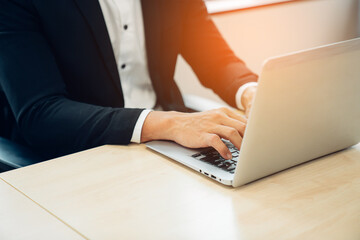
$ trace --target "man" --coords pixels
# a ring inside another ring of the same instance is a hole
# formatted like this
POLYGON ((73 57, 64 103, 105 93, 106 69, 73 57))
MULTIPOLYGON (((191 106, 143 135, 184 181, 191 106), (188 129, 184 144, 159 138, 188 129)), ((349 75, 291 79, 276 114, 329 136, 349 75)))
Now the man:
POLYGON ((17 133, 30 146, 48 157, 53 157, 104 144, 127 144, 131 142, 144 142, 156 139, 169 139, 188 147, 214 147, 223 157, 229 158, 230 152, 220 138, 227 138, 239 149, 247 121, 236 113, 226 109, 222 109, 199 113, 182 113, 188 110, 184 105, 180 92, 173 78, 177 55, 181 54, 194 70, 203 85, 212 89, 232 106, 244 107, 248 110, 255 92, 256 87, 250 82, 256 82, 257 76, 246 68, 245 64, 235 56, 224 41, 208 15, 203 0, 0 0, 0 83, 15 117, 17 133), (151 111, 144 108, 155 108, 164 111, 151 111))

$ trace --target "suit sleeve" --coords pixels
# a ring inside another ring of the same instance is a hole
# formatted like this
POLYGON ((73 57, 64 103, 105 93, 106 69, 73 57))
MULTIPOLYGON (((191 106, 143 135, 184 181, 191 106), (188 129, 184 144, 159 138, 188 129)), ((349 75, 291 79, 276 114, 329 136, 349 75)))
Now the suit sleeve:
POLYGON ((256 82, 258 77, 246 67, 245 63, 236 57, 223 38, 214 24, 207 12, 206 6, 202 0, 187 0, 183 10, 184 14, 183 29, 183 36, 181 49, 181 53, 184 58, 190 65, 201 82, 204 86, 212 89, 231 106, 236 107, 235 96, 239 87, 248 82, 256 82))
POLYGON ((19 1, 0 0, 0 83, 10 105, 21 133, 28 144, 49 156, 57 156, 105 144, 129 144, 133 129, 142 109, 131 109, 102 107, 69 100, 61 74, 48 44, 41 32, 41 26, 34 10, 31 6, 19 1))

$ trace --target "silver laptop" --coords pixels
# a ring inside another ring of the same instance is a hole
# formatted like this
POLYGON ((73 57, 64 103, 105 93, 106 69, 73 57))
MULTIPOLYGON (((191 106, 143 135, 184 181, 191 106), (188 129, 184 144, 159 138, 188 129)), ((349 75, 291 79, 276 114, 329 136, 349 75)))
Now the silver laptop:
POLYGON ((197 149, 190 149, 168 141, 154 141, 147 143, 148 147, 177 161, 223 184, 237 187, 277 172, 314 159, 349 147, 360 141, 360 38, 346 41, 272 58, 265 61, 259 80, 258 89, 249 118, 240 152, 229 142, 224 140, 233 154, 233 160, 222 159, 213 148, 197 149))

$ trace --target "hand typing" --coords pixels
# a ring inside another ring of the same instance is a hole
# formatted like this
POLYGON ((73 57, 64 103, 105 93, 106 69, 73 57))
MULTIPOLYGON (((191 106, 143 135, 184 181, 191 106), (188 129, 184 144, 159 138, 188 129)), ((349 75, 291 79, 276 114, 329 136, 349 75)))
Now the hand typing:
POLYGON ((229 159, 231 158, 231 154, 229 150, 221 140, 223 138, 231 141, 239 150, 240 148, 246 125, 246 119, 239 114, 227 108, 221 108, 219 109, 196 113, 165 112, 159 111, 154 111, 149 114, 146 119, 143 126, 141 138, 141 142, 144 142, 152 140, 172 140, 183 146, 191 148, 212 147, 216 149, 223 158, 229 159))

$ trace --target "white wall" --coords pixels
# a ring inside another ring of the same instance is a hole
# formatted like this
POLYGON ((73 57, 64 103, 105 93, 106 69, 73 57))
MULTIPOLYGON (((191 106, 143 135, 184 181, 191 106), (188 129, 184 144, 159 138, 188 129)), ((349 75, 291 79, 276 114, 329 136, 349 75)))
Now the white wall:
MULTIPOLYGON (((261 70, 262 63, 266 58, 294 51, 348 39, 360 36, 360 12, 359 0, 298 0, 298 1, 238 11, 224 14, 214 15, 213 19, 221 32, 238 57, 244 60, 251 69, 257 73, 261 70)), ((175 78, 182 92, 206 97, 221 102, 220 98, 213 93, 212 91, 201 86, 191 69, 180 56, 176 71, 175 78)))

